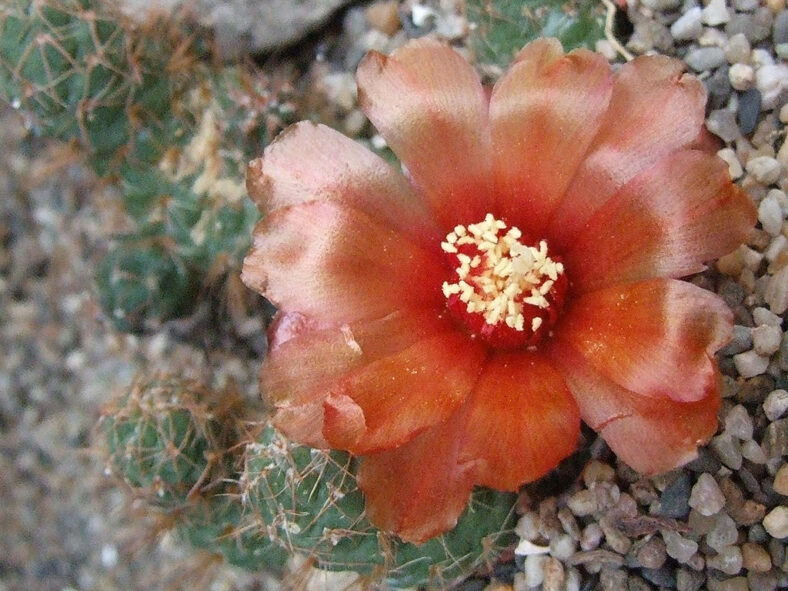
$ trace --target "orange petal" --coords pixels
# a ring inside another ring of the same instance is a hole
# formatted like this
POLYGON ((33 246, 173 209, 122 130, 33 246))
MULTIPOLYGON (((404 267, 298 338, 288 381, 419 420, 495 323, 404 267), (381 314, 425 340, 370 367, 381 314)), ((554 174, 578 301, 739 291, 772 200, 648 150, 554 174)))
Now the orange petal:
POLYGON ((429 39, 420 39, 408 43, 388 57, 374 51, 367 54, 358 67, 357 76, 360 106, 380 132, 407 169, 446 231, 459 223, 469 223, 483 219, 490 207, 491 183, 491 157, 489 129, 487 118, 488 102, 485 92, 475 72, 468 62, 448 46, 429 39))
POLYGON ((668 398, 681 402, 701 400, 717 391, 718 372, 709 358, 730 340, 733 322, 732 313, 719 297, 687 282, 664 279, 657 279, 630 284, 620 284, 584 295, 569 304, 554 335, 554 339, 563 341, 583 355, 589 365, 606 378, 629 390, 645 396, 661 399, 668 398))
POLYGON ((692 76, 682 76, 683 62, 662 56, 646 56, 637 58, 622 66, 615 76, 613 90, 606 116, 584 160, 551 221, 549 234, 554 245, 564 248, 570 245, 580 230, 600 206, 633 177, 665 156, 695 142, 703 124, 706 93, 702 83, 692 76))
POLYGON ((609 65, 601 55, 581 49, 564 56, 559 42, 554 39, 541 39, 527 45, 518 55, 515 62, 493 88, 490 109, 498 203, 497 211, 513 224, 535 236, 540 237, 550 215, 565 192, 597 130, 607 109, 612 87, 612 77, 609 65))
POLYGON ((473 486, 474 465, 457 463, 465 424, 461 411, 446 421, 424 432, 408 443, 395 449, 362 458, 357 481, 365 496, 367 517, 379 529, 397 534, 405 541, 418 544, 453 528, 467 503, 473 486))
POLYGON ((363 321, 320 330, 309 330, 294 336, 269 351, 260 371, 261 390, 269 402, 276 405, 300 405, 314 398, 312 391, 319 390, 326 396, 328 389, 351 372, 372 362, 407 349, 421 340, 453 329, 452 322, 440 317, 441 310, 404 309, 372 321, 363 321))
MULTIPOLYGON (((692 402, 681 402, 664 397, 660 398, 639 395, 612 382, 593 369, 577 351, 555 339, 550 348, 550 354, 560 369, 579 406, 582 419, 600 434, 620 459, 642 474, 651 474, 668 471, 696 458, 698 446, 708 441, 717 428, 717 412, 720 402, 718 389, 699 400, 692 402)), ((720 377, 715 366, 715 374, 720 377)))
POLYGON ((327 441, 334 447, 347 450, 356 455, 369 454, 401 445, 423 430, 445 420, 468 398, 479 375, 487 350, 463 333, 454 329, 418 342, 407 349, 369 364, 352 373, 333 389, 326 401, 323 433, 327 441))
POLYGON ((680 151, 665 158, 633 179, 599 209, 565 254, 565 262, 576 291, 585 292, 618 282, 633 281, 654 277, 680 277, 703 270, 703 262, 719 257, 733 250, 747 238, 757 218, 757 212, 750 198, 730 181, 727 165, 717 156, 696 151, 680 151))
POLYGON ((443 297, 440 288, 444 273, 440 255, 433 255, 411 242, 403 235, 382 225, 360 211, 328 201, 306 203, 276 210, 255 228, 253 246, 244 261, 242 279, 246 285, 262 294, 281 310, 288 312, 298 312, 321 323, 347 323, 355 320, 378 318, 409 305, 423 306, 442 305, 443 297))
POLYGON ((276 333, 271 336, 271 342, 278 342, 277 346, 271 348, 261 367, 260 376, 261 391, 265 399, 277 408, 275 420, 278 427, 291 439, 317 447, 327 447, 323 435, 323 404, 331 388, 352 371, 381 358, 408 348, 420 340, 453 328, 450 321, 439 318, 439 311, 410 309, 396 312, 380 319, 325 329, 296 331, 286 322, 277 322, 275 326, 288 333, 281 340, 276 333))
POLYGON ((325 125, 302 121, 287 128, 265 149, 264 156, 251 162, 247 170, 247 186, 249 193, 264 214, 279 208, 317 200, 335 201, 360 210, 376 221, 419 240, 442 238, 422 202, 417 198, 405 177, 382 159, 361 145, 325 125))
POLYGON ((315 448, 326 449, 331 447, 322 435, 323 423, 323 400, 321 399, 296 406, 292 406, 277 408, 272 418, 274 426, 284 434, 290 440, 315 448))
POLYGON ((475 483, 501 490, 515 490, 524 483, 535 480, 557 466, 559 462, 575 450, 580 426, 579 410, 560 374, 543 355, 523 352, 500 354, 492 358, 485 367, 469 402, 468 428, 463 441, 462 458, 469 460, 481 460, 477 469, 475 483))

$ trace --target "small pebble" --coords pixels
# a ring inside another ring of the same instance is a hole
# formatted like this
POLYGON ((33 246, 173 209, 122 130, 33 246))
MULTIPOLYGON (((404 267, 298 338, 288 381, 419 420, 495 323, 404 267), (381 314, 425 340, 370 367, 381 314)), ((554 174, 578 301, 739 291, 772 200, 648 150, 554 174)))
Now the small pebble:
POLYGON ((774 22, 772 36, 772 40, 775 45, 780 44, 788 43, 788 10, 783 9, 776 17, 774 22))
POLYGON ((708 559, 706 564, 710 568, 715 569, 729 575, 736 575, 741 571, 743 560, 742 553, 739 547, 735 546, 728 546, 721 551, 715 556, 708 559))
POLYGON ((737 577, 733 577, 720 580, 714 577, 708 577, 707 583, 708 585, 708 591, 751 591, 748 586, 747 579, 744 577, 741 576, 737 577))
POLYGON ((747 135, 753 132, 756 127, 762 104, 762 99, 760 91, 756 88, 752 88, 742 93, 739 98, 737 116, 741 133, 747 135))
POLYGON ((715 26, 727 23, 730 19, 730 14, 726 6, 725 0, 711 0, 702 11, 702 22, 707 25, 711 26, 715 26))
POLYGON ((781 165, 776 159, 768 156, 758 156, 750 160, 746 163, 745 168, 750 175, 758 182, 767 185, 775 183, 779 177, 781 172, 781 165))
POLYGON ((698 551, 698 543, 693 540, 684 537, 672 530, 662 530, 661 534, 666 546, 667 555, 681 563, 685 563, 698 551))
POLYGON ((782 94, 788 86, 788 64, 782 63, 765 65, 756 70, 755 79, 755 83, 762 96, 763 107, 771 109, 776 106, 782 94))
POLYGON ((743 561, 742 567, 750 571, 763 572, 768 572, 771 568, 771 560, 768 551, 760 545, 750 542, 742 544, 741 550, 743 561))
POLYGON ((542 591, 563 591, 566 579, 566 576, 563 564, 558 560, 554 558, 548 558, 543 565, 543 576, 542 591))
POLYGON ((598 508, 597 495, 595 495, 593 491, 587 489, 583 489, 574 494, 568 501, 567 505, 572 512, 577 516, 585 516, 593 514, 598 508))
POLYGON ((783 314, 788 308, 788 266, 784 266, 779 272, 769 278, 764 294, 764 298, 771 311, 777 314, 783 314))
POLYGON ((736 122, 736 117, 735 113, 727 109, 718 109, 710 112, 706 122, 706 126, 709 131, 719 137, 724 141, 728 143, 732 142, 739 137, 739 129, 736 122))
POLYGON ((760 355, 767 357, 779 350, 782 340, 783 334, 780 328, 766 325, 756 327, 752 331, 752 339, 755 351, 760 355))
POLYGON ((752 87, 755 77, 755 71, 753 67, 747 64, 735 63, 729 69, 728 74, 731 85, 735 90, 744 91, 752 87))
POLYGON ((767 532, 773 537, 779 539, 788 537, 788 506, 778 506, 767 514, 764 518, 762 523, 767 532))
POLYGON ((764 230, 774 237, 779 235, 782 229, 783 221, 783 213, 782 208, 777 198, 776 194, 770 192, 760 203, 758 207, 758 218, 764 230))
POLYGON ((772 422, 766 427, 761 445, 768 459, 779 458, 777 457, 788 455, 788 419, 780 419, 772 422))
POLYGON ((741 451, 739 442, 726 432, 712 438, 708 445, 724 465, 733 470, 737 470, 741 467, 742 461, 741 451))
POLYGON ((701 19, 702 9, 696 6, 690 9, 675 21, 670 28, 671 35, 677 40, 691 40, 696 39, 701 35, 703 28, 701 19))
POLYGON ((526 557, 524 564, 524 570, 528 587, 535 587, 541 584, 544 578, 544 566, 548 557, 542 555, 530 555, 526 557))
POLYGON ((773 17, 771 12, 768 8, 764 7, 762 9, 756 10, 754 14, 733 14, 725 27, 725 33, 730 37, 739 33, 743 34, 751 44, 762 41, 768 37, 771 32, 773 21, 773 17))
POLYGON ((753 422, 751 417, 743 405, 736 405, 726 415, 724 423, 726 432, 735 437, 741 440, 748 440, 752 439, 753 433, 753 422))
POLYGON ((689 502, 692 486, 691 477, 686 471, 682 471, 664 490, 660 498, 659 513, 660 516, 681 519, 685 519, 690 509, 689 502))
POLYGON ((779 494, 784 496, 788 496, 788 464, 783 464, 778 470, 775 476, 774 481, 772 486, 773 490, 779 494))
MULTIPOLYGON (((719 552, 728 546, 736 542, 738 535, 736 523, 730 516, 723 512, 721 512, 716 516, 714 525, 706 537, 706 541, 710 547, 719 552)), ((736 573, 727 573, 731 575, 736 573)))
POLYGON ((743 442, 741 446, 742 456, 750 462, 761 465, 767 463, 767 458, 761 446, 753 440, 748 440, 743 442))
POLYGON ((770 421, 775 421, 781 417, 788 409, 788 391, 782 389, 778 389, 769 393, 763 403, 763 409, 766 416, 770 421))
POLYGON ((588 551, 596 549, 600 544, 604 534, 598 523, 593 522, 584 528, 581 537, 580 546, 583 551, 588 551))
POLYGON ((599 482, 615 482, 615 470, 609 465, 597 460, 593 460, 587 464, 582 473, 583 480, 586 486, 589 487, 593 484, 599 482))
POLYGON ((721 510, 725 502, 725 498, 716 481, 712 475, 707 473, 702 473, 695 484, 692 488, 688 505, 704 516, 710 516, 716 514, 721 510))
POLYGON ((566 534, 565 534, 554 537, 554 538, 550 540, 549 552, 551 556, 561 561, 565 561, 575 553, 576 549, 576 545, 572 537, 566 534))
POLYGON ((730 64, 739 63, 746 63, 749 59, 751 51, 751 47, 749 42, 743 34, 739 33, 729 38, 725 46, 726 58, 730 64))
POLYGON ((723 49, 719 47, 702 47, 689 51, 685 57, 685 61, 691 68, 697 72, 702 72, 715 69, 722 65, 726 62, 725 53, 723 49))
POLYGON ((757 376, 765 372, 769 363, 769 359, 760 355, 754 350, 750 350, 733 356, 734 364, 739 375, 745 378, 757 376))
POLYGON ((654 536, 638 549, 636 556, 638 563, 645 568, 654 569, 660 568, 665 563, 667 556, 665 542, 659 536, 654 536))
POLYGON ((705 576, 702 572, 698 572, 685 568, 679 568, 676 572, 676 585, 677 591, 699 591, 705 581, 705 576))
POLYGON ((757 326, 758 325, 768 325, 770 326, 781 327, 782 323, 782 318, 768 309, 763 307, 757 307, 753 309, 753 318, 757 326))
POLYGON ((723 148, 717 152, 717 155, 728 164, 728 169, 731 179, 735 180, 742 176, 743 172, 742 166, 738 159, 734 150, 730 148, 723 148))

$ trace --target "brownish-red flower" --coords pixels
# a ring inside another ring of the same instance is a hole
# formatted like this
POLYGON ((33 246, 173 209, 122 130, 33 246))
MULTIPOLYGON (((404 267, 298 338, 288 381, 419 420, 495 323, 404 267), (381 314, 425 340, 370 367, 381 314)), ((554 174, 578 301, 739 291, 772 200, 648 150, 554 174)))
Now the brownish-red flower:
POLYGON ((244 263, 243 280, 280 308, 261 373, 262 392, 276 408, 275 423, 291 438, 314 446, 340 448, 362 457, 358 478, 372 523, 416 543, 453 527, 475 484, 509 491, 546 473, 575 449, 581 419, 597 430, 619 457, 643 474, 668 470, 690 459, 715 430, 720 378, 713 355, 729 338, 733 318, 718 297, 678 278, 703 270, 703 263, 731 251, 745 239, 756 218, 750 199, 731 183, 724 162, 700 148, 706 94, 699 80, 682 74, 681 62, 658 56, 637 58, 613 73, 603 57, 583 49, 564 54, 557 40, 540 40, 527 45, 491 90, 484 88, 471 66, 453 50, 432 40, 411 41, 388 58, 372 51, 357 70, 360 105, 403 163, 404 174, 357 143, 324 126, 303 122, 286 130, 249 169, 248 190, 266 216, 254 232, 254 244, 244 263))

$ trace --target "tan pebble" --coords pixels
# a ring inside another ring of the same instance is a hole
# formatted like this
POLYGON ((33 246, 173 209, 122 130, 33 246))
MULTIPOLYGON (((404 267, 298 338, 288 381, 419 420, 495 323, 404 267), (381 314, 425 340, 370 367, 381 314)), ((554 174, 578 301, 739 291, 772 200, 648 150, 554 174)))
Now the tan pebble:
POLYGON ((778 506, 766 515, 763 520, 762 523, 767 532, 773 537, 780 539, 788 537, 788 507, 784 506, 778 506))
POLYGON ((373 4, 368 7, 366 11, 366 18, 368 23, 377 30, 389 36, 393 35, 401 28, 401 23, 398 12, 398 2, 395 0, 385 0, 373 4))
POLYGON ((783 495, 788 496, 788 463, 781 465, 775 477, 773 485, 773 489, 779 494, 783 495))
POLYGON ((771 559, 767 550, 758 544, 748 542, 742 545, 741 549, 743 560, 743 567, 748 570, 758 572, 767 572, 772 568, 771 559))
POLYGON ((741 246, 740 247, 719 259, 716 264, 719 271, 723 274, 732 277, 738 277, 741 273, 745 266, 744 254, 742 250, 745 247, 741 246))
POLYGON ((786 0, 767 0, 766 3, 767 7, 774 13, 776 14, 780 12, 785 9, 786 5, 786 0))

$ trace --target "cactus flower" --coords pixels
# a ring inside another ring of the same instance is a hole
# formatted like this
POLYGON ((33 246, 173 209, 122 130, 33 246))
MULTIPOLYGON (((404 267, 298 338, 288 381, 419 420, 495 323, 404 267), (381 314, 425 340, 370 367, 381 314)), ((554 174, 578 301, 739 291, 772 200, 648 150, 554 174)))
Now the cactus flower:
POLYGON ((730 181, 726 164, 703 147, 704 87, 675 60, 659 56, 636 58, 613 73, 602 56, 580 48, 565 55, 558 41, 543 38, 526 46, 491 90, 483 86, 470 64, 451 48, 431 40, 412 41, 388 57, 371 51, 356 72, 360 105, 402 163, 402 172, 350 139, 322 125, 300 122, 282 133, 248 169, 248 190, 266 216, 256 229, 243 271, 244 282, 279 307, 261 374, 261 391, 274 408, 276 425, 293 440, 316 447, 344 449, 361 458, 358 479, 366 499, 368 517, 377 526, 416 544, 453 527, 475 485, 510 491, 549 472, 576 447, 581 419, 598 432, 621 459, 643 474, 667 471, 691 459, 716 430, 721 378, 713 355, 730 338, 733 316, 719 297, 679 278, 704 270, 704 264, 741 244, 756 220, 750 199, 730 181))

